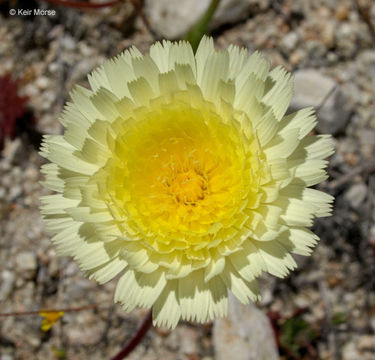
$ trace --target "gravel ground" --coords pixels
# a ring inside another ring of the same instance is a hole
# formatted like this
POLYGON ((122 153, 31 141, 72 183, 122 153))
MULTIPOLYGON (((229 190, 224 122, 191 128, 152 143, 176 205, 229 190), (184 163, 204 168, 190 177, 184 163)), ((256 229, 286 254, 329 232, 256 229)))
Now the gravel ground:
MULTIPOLYGON (((319 187, 336 195, 334 216, 316 222, 314 229, 322 239, 310 258, 298 257, 299 269, 284 280, 264 276, 262 283, 263 302, 259 305, 267 312, 278 315, 283 323, 298 312, 315 334, 309 346, 304 347, 295 359, 375 360, 375 216, 374 212, 375 88, 375 39, 374 35, 375 3, 369 1, 357 1, 363 9, 367 7, 367 17, 358 10, 356 2, 351 0, 286 1, 255 1, 246 19, 215 29, 213 33, 217 46, 223 49, 230 43, 264 51, 274 65, 282 64, 295 73, 298 81, 309 84, 305 96, 296 93, 296 108, 305 101, 315 104, 319 99, 311 94, 313 87, 326 91, 319 108, 320 128, 328 129, 334 136, 337 150, 331 161, 328 181, 319 187)), ((3 317, 0 322, 0 359, 107 359, 114 355, 133 333, 146 313, 140 310, 125 314, 112 300, 115 282, 100 286, 86 279, 71 259, 57 257, 43 226, 38 209, 40 195, 48 193, 41 186, 39 168, 43 161, 29 137, 25 135, 6 142, 0 158, 0 312, 30 311, 45 308, 74 308, 100 302, 95 308, 65 314, 49 333, 40 330, 41 319, 37 316, 3 317)), ((105 60, 133 44, 145 53, 154 39, 129 5, 123 6, 122 11, 91 13, 56 7, 56 15, 52 17, 24 17, 7 15, 9 8, 0 1, 0 76, 9 73, 22 79, 21 93, 29 97, 29 105, 40 133, 61 133, 57 118, 74 84, 87 85, 86 74, 105 60)), ((215 358, 211 324, 202 326, 182 322, 174 332, 152 329, 128 359, 194 359, 209 360, 215 358)), ((294 359, 282 349, 283 359, 294 359)))

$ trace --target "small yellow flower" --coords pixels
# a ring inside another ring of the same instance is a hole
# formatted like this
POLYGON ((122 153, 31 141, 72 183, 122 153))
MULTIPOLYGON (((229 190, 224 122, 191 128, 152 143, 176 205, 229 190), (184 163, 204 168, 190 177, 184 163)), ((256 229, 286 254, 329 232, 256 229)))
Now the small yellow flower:
POLYGON ((71 255, 90 276, 103 284, 120 274, 114 298, 128 311, 136 307, 153 308, 154 325, 173 328, 181 319, 205 322, 226 315, 228 289, 243 303, 260 298, 256 279, 265 271, 282 278, 297 266, 289 252, 308 255, 319 238, 306 228, 311 226, 315 217, 329 216, 333 197, 309 187, 326 179, 326 157, 333 153, 330 136, 306 136, 315 126, 317 120, 311 107, 285 116, 293 93, 293 78, 282 66, 271 70, 269 62, 256 53, 250 56, 246 50, 233 46, 224 51, 215 51, 212 38, 203 38, 195 56, 188 43, 157 42, 146 56, 134 48, 107 62, 89 76, 91 91, 78 86, 71 94, 72 102, 68 103, 61 118, 65 131, 63 136, 45 136, 41 154, 52 162, 42 167, 46 177, 45 186, 59 194, 42 197, 42 212, 60 255, 71 255))
POLYGON ((64 312, 62 311, 40 311, 39 314, 42 317, 44 317, 43 321, 42 319, 41 329, 44 331, 49 331, 54 324, 63 316, 64 312))

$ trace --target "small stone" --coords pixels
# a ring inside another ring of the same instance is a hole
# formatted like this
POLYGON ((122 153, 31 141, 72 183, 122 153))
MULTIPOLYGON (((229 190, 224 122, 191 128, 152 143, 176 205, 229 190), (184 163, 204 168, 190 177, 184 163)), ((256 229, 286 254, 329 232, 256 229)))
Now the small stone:
POLYGON ((184 354, 196 354, 199 352, 198 345, 198 336, 197 332, 192 329, 193 328, 184 327, 181 332, 180 337, 180 352, 184 354))
POLYGON ((351 205, 353 209, 359 209, 366 197, 367 193, 367 188, 365 184, 361 182, 353 185, 349 188, 349 190, 345 192, 344 197, 350 204, 351 205))
POLYGON ((305 53, 300 49, 298 49, 294 51, 290 54, 289 60, 292 66, 296 66, 297 65, 305 58, 305 53))
POLYGON ((292 100, 291 105, 291 110, 294 111, 309 106, 315 107, 318 111, 318 123, 317 128, 319 132, 332 134, 334 135, 344 130, 350 118, 352 111, 351 105, 342 91, 338 88, 338 84, 331 78, 325 76, 318 71, 313 69, 304 69, 295 72, 295 89, 294 87, 295 96, 292 100))
POLYGON ((321 41, 315 40, 310 40, 305 43, 305 47, 308 54, 309 60, 314 64, 319 64, 321 63, 321 59, 325 57, 327 53, 328 49, 327 48, 321 41))
POLYGON ((6 300, 12 291, 15 281, 15 274, 12 272, 8 270, 3 270, 1 274, 0 293, 0 301, 2 301, 6 300))
POLYGON ((362 52, 358 57, 358 67, 359 71, 375 84, 375 50, 370 50, 370 49, 362 52))
POLYGON ((22 149, 23 151, 22 143, 20 139, 21 138, 15 138, 14 140, 10 140, 6 137, 3 153, 6 162, 10 164, 15 164, 20 162, 22 158, 22 149))
POLYGON ((332 22, 325 22, 324 26, 321 33, 321 38, 323 43, 326 47, 331 48, 334 46, 335 40, 335 24, 332 22))
POLYGON ((23 88, 23 93, 31 99, 35 99, 33 100, 35 101, 39 95, 40 91, 37 86, 36 87, 34 83, 28 83, 30 84, 26 84, 23 88))
POLYGON ((341 56, 348 57, 354 56, 358 50, 357 38, 356 37, 355 28, 352 23, 347 22, 339 23, 336 33, 337 51, 341 52, 341 56))
POLYGON ((282 45, 288 50, 293 50, 296 46, 298 42, 299 39, 297 33, 293 32, 291 32, 285 36, 282 40, 282 45))
POLYGON ((41 342, 41 341, 40 337, 35 334, 29 334, 27 338, 27 342, 33 347, 36 348, 40 346, 41 342))
POLYGON ((335 16, 339 21, 343 21, 347 19, 349 15, 349 9, 347 4, 340 2, 337 6, 335 10, 335 16))
POLYGON ((39 174, 39 172, 35 167, 31 167, 31 166, 27 168, 24 173, 26 179, 30 181, 36 182, 38 178, 39 174))
POLYGON ((6 189, 4 187, 0 187, 0 200, 4 200, 6 195, 6 189))
POLYGON ((34 277, 36 272, 37 266, 37 262, 36 255, 32 252, 19 252, 21 253, 17 254, 16 259, 17 271, 26 279, 30 279, 34 277))
POLYGON ((311 303, 311 299, 310 299, 304 294, 299 294, 301 295, 297 295, 294 299, 294 305, 295 303, 296 307, 301 308, 309 307, 309 306, 311 303))
POLYGON ((363 154, 364 155, 368 158, 370 158, 373 156, 375 149, 375 131, 370 128, 363 128, 359 130, 358 135, 361 147, 361 150, 363 154))
POLYGON ((59 63, 55 62, 52 62, 48 64, 48 71, 53 74, 59 71, 61 67, 59 63))
POLYGON ((351 341, 345 344, 342 349, 343 360, 364 360, 363 358, 356 348, 355 343, 351 341))
POLYGON ((55 257, 51 257, 51 259, 48 268, 48 275, 51 277, 58 277, 60 270, 60 265, 59 260, 55 257))
POLYGON ((273 292, 269 289, 264 289, 262 292, 262 298, 261 302, 263 306, 266 306, 271 304, 273 300, 273 292))
POLYGON ((373 332, 375 332, 375 316, 372 316, 370 320, 370 325, 373 332))
POLYGON ((61 44, 64 49, 70 51, 75 49, 76 47, 76 43, 74 39, 72 37, 68 36, 64 36, 62 40, 61 39, 61 44))
POLYGON ((337 63, 338 61, 338 56, 336 52, 332 51, 331 51, 327 53, 327 60, 328 64, 333 65, 337 63))
MULTIPOLYGON (((180 340, 179 335, 177 331, 180 328, 177 328, 176 331, 171 331, 168 335, 166 339, 165 344, 169 349, 173 351, 177 351, 179 347, 179 342, 180 340)), ((156 331, 158 335, 163 336, 165 330, 160 328, 155 328, 155 332, 156 331)))
POLYGON ((275 342, 273 332, 269 320, 264 313, 251 303, 245 306, 241 304, 231 295, 229 299, 228 318, 218 319, 214 321, 213 340, 216 360, 278 360, 279 356, 275 342))
POLYGON ((44 76, 43 76, 36 78, 35 84, 39 89, 43 90, 47 89, 50 85, 50 79, 44 76))
POLYGON ((8 196, 11 201, 13 201, 20 197, 21 196, 23 191, 21 186, 19 185, 15 185, 10 188, 8 196))

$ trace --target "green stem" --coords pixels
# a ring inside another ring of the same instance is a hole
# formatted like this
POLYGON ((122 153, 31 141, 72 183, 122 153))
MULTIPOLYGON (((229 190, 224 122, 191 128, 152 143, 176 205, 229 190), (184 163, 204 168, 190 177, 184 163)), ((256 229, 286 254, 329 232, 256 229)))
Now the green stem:
POLYGON ((192 47, 194 52, 197 50, 200 41, 203 36, 207 33, 209 25, 214 14, 221 0, 212 0, 209 6, 203 15, 198 21, 188 32, 185 36, 184 39, 190 43, 192 47))

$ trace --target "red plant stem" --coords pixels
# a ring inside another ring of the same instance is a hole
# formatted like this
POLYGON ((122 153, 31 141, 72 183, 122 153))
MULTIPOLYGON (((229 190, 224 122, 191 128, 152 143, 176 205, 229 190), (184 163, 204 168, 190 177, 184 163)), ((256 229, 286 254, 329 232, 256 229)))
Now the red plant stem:
MULTIPOLYGON (((71 0, 38 0, 47 2, 51 4, 69 7, 83 10, 88 9, 88 10, 93 9, 100 9, 106 7, 110 7, 115 5, 125 0, 115 0, 109 1, 105 3, 94 3, 86 2, 71 0)), ((142 8, 143 4, 142 0, 129 0, 130 3, 133 4, 147 29, 154 38, 155 39, 159 38, 155 32, 154 32, 149 23, 148 20, 144 14, 142 8)))
POLYGON ((38 0, 47 2, 51 4, 64 6, 76 8, 81 9, 97 9, 114 6, 114 5, 118 4, 121 0, 115 0, 109 1, 105 3, 92 3, 79 1, 69 0, 38 0))
POLYGON ((140 342, 147 332, 151 326, 152 324, 152 310, 150 310, 148 314, 144 320, 141 326, 138 330, 134 337, 130 340, 120 352, 114 357, 110 360, 121 360, 125 358, 140 342))
POLYGON ((95 303, 97 304, 93 304, 79 307, 75 308, 55 309, 44 310, 44 309, 33 311, 22 312, 4 313, 0 313, 0 317, 15 316, 33 315, 37 315, 41 312, 49 313, 54 312, 73 312, 85 310, 97 307, 101 304, 99 303, 95 303))

